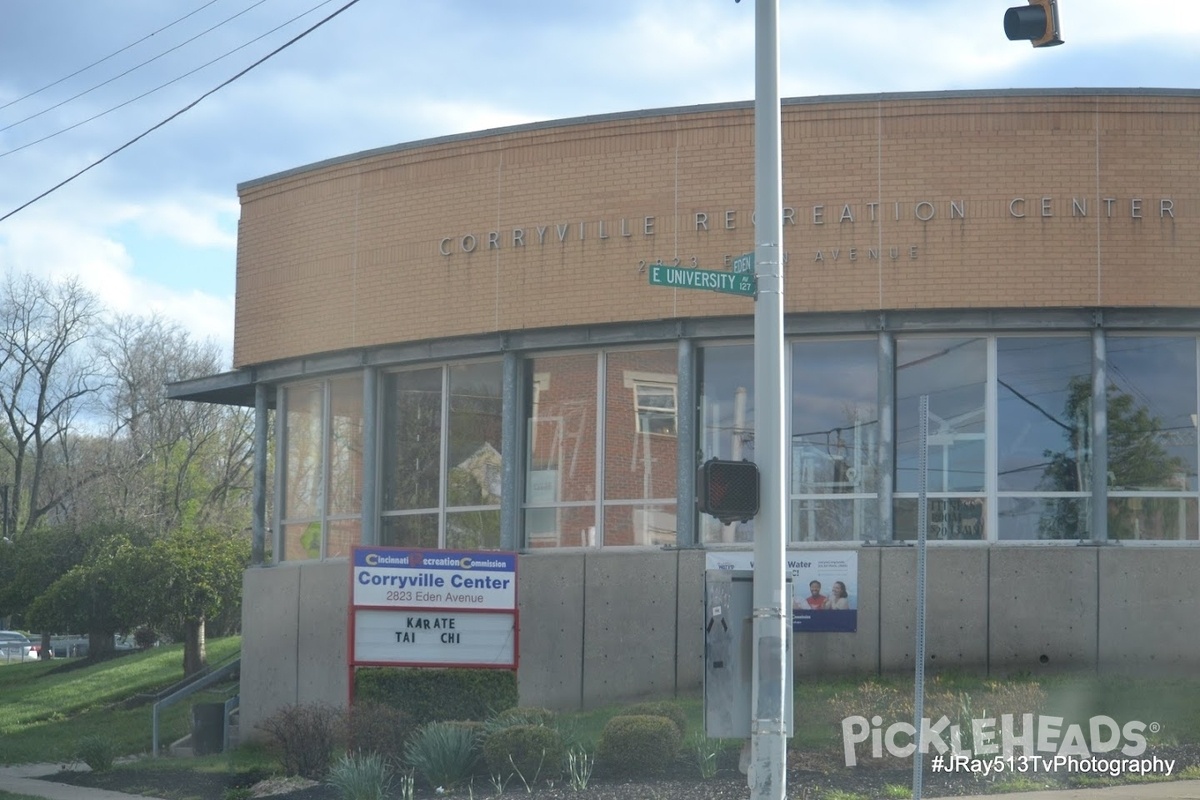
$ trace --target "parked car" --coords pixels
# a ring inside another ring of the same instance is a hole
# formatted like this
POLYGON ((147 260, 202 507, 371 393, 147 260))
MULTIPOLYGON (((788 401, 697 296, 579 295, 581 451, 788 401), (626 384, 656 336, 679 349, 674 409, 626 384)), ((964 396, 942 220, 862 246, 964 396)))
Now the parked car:
POLYGON ((0 660, 7 661, 21 661, 37 659, 39 646, 32 643, 25 635, 15 631, 0 631, 0 660))

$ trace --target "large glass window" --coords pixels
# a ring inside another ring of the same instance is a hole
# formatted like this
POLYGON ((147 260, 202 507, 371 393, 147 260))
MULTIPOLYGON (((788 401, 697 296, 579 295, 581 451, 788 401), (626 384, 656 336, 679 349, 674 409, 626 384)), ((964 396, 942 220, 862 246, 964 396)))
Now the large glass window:
POLYGON ((919 441, 919 408, 921 395, 928 395, 927 483, 929 537, 935 539, 979 539, 985 537, 987 339, 971 337, 897 337, 896 412, 896 476, 895 533, 897 540, 916 537, 919 441))
POLYGON ((833 341, 803 340, 792 343, 791 460, 791 540, 796 541, 837 541, 879 539, 877 452, 879 443, 877 343, 873 340, 833 341))
POLYGON ((500 514, 502 462, 501 439, 502 420, 501 407, 502 363, 493 362, 449 367, 449 471, 447 489, 446 547, 454 549, 497 549, 500 545, 500 514))
POLYGON ((387 374, 383 382, 382 514, 381 544, 392 546, 463 549, 494 549, 500 546, 501 440, 501 365, 498 361, 409 370, 387 374))
MULTIPOLYGON (((700 462, 715 458, 754 461, 754 373, 754 357, 752 344, 707 346, 702 350, 700 385, 701 406, 700 441, 700 462)), ((747 542, 753 540, 753 521, 724 525, 709 515, 700 515, 700 542, 707 543, 747 542)))
POLYGON ((667 545, 676 543, 675 510, 677 449, 677 350, 672 348, 611 352, 605 359, 604 489, 605 502, 603 540, 605 545, 667 545))
POLYGON ((1196 337, 1110 335, 1107 340, 1108 500, 1108 534, 1110 539, 1141 539, 1162 540, 1195 539, 1197 526, 1197 396, 1196 337))
POLYGON ((281 532, 282 544, 279 560, 303 560, 346 556, 361 537, 362 435, 362 379, 354 375, 287 386, 281 390, 283 428, 280 460, 282 475, 281 532))
POLYGON ((548 356, 531 359, 528 365, 526 392, 528 412, 526 416, 527 455, 525 478, 525 540, 528 547, 594 546, 599 544, 596 527, 597 468, 598 358, 595 352, 575 355, 548 356))
POLYGON ((999 337, 996 342, 998 539, 1082 539, 1090 536, 1092 350, 1091 337, 1029 337, 999 337))

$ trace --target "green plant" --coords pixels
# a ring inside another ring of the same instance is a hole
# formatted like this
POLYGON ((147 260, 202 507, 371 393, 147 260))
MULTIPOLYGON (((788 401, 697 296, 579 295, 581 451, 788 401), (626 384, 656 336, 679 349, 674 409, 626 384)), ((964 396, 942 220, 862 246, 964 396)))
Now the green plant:
POLYGON ((561 736, 556 729, 540 725, 515 725, 492 732, 484 741, 483 752, 490 773, 510 776, 515 772, 527 784, 541 777, 556 778, 560 773, 566 750, 561 736))
POLYGON ((398 779, 398 792, 400 800, 414 800, 415 788, 415 780, 412 772, 405 772, 400 775, 398 779))
POLYGON ((474 730, 460 724, 442 721, 429 723, 417 731, 406 747, 405 761, 432 786, 450 789, 460 784, 470 777, 478 760, 477 735, 474 730))
POLYGON ((393 772, 386 758, 377 753, 343 755, 330 769, 326 780, 338 793, 341 800, 384 800, 391 787, 393 772))
POLYGON ((863 794, 839 790, 831 790, 821 794, 821 800, 871 800, 868 796, 863 794))
POLYGON ((573 746, 567 750, 567 768, 570 786, 576 791, 582 791, 587 788, 595 763, 595 758, 592 754, 580 746, 573 746))
POLYGON ((670 720, 662 716, 646 715, 621 715, 611 718, 604 728, 598 741, 596 754, 597 760, 606 769, 616 774, 631 775, 647 775, 661 772, 677 757, 681 742, 681 737, 678 727, 670 720))
POLYGON ((722 742, 718 739, 711 739, 700 733, 689 735, 686 744, 686 750, 694 754, 701 778, 707 780, 715 776, 718 768, 718 758, 722 750, 722 742))
POLYGON ((489 781, 495 790, 497 796, 502 795, 508 783, 512 776, 511 772, 506 778, 504 774, 498 773, 491 773, 489 776, 489 781))
POLYGON ((222 794, 222 800, 252 800, 254 793, 252 789, 248 787, 233 787, 226 788, 222 794))
POLYGON ((76 756, 94 772, 107 772, 112 769, 117 753, 111 740, 101 735, 89 735, 81 738, 76 745, 76 756))
POLYGON ((909 800, 912 796, 912 789, 907 786, 896 784, 887 784, 882 788, 881 796, 889 800, 909 800))
POLYGON ((323 704, 286 706, 258 725, 268 736, 286 775, 297 775, 312 780, 322 781, 331 767, 338 742, 338 732, 342 722, 342 711, 323 704))
POLYGON ((369 668, 360 670, 355 674, 356 702, 372 702, 400 709, 407 713, 413 725, 418 726, 434 721, 457 720, 483 720, 517 704, 517 691, 515 673, 505 670, 369 668))
POLYGON ((641 715, 660 716, 669 719, 678 729, 681 737, 687 735, 687 713, 680 704, 668 701, 653 701, 637 703, 624 709, 621 714, 634 716, 641 715))

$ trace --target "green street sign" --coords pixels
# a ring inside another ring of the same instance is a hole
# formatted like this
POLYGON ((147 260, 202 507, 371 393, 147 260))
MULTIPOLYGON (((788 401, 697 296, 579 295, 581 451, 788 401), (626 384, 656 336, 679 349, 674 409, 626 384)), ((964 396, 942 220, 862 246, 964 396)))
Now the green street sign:
POLYGON ((753 297, 756 293, 756 280, 752 274, 736 274, 732 272, 675 267, 661 264, 652 264, 649 268, 649 284, 677 288, 701 289, 753 297))
POLYGON ((754 273, 755 265, 755 253, 752 251, 734 258, 732 262, 732 272, 736 274, 754 273))

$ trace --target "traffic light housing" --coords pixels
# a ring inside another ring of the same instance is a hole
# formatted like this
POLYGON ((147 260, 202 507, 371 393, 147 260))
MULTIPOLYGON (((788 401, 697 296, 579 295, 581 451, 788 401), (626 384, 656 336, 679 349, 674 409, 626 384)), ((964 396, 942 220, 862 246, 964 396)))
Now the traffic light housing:
POLYGON ((720 460, 715 458, 707 461, 699 468, 697 500, 700 511, 718 518, 724 524, 752 519, 758 512, 760 503, 759 470, 754 463, 747 461, 720 460))
POLYGON ((1058 45, 1063 43, 1060 32, 1057 4, 1057 0, 1028 0, 1028 6, 1008 8, 1003 19, 1005 32, 1009 40, 1030 40, 1033 47, 1040 47, 1058 45))

